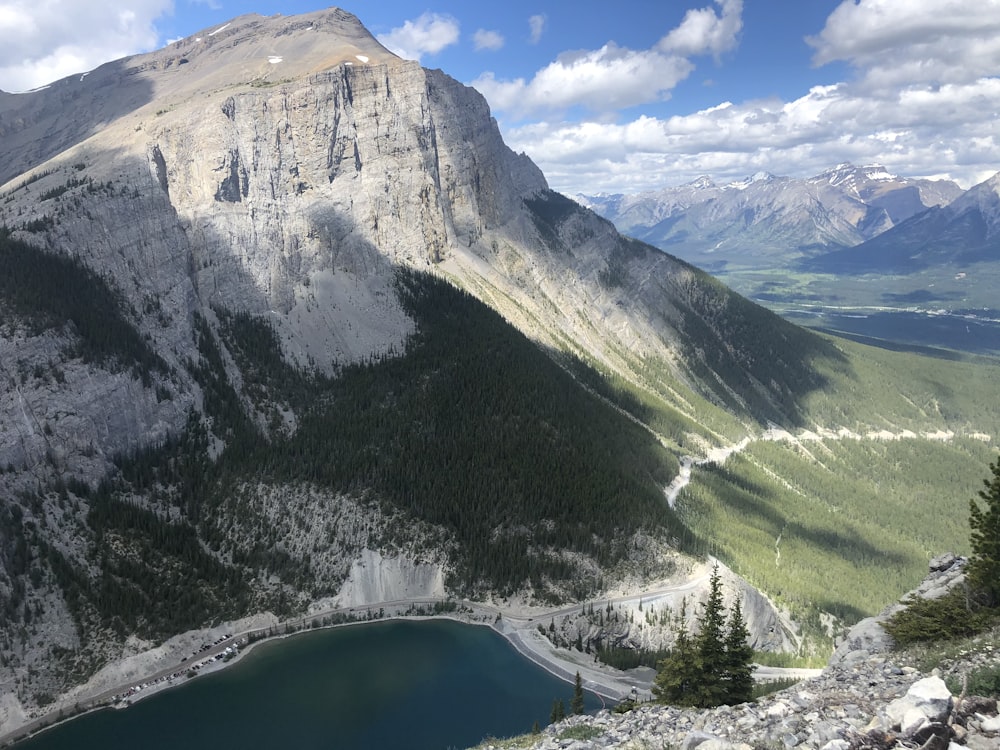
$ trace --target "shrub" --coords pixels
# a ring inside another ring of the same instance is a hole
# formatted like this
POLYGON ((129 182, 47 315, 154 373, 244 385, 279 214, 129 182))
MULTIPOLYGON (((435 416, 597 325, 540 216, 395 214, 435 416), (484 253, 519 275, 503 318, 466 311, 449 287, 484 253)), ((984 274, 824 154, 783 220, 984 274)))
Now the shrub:
POLYGON ((973 695, 996 698, 1000 699, 1000 665, 994 664, 979 669, 970 674, 966 689, 968 694, 973 695))
POLYGON ((919 642, 946 640, 974 635, 987 627, 990 621, 990 612, 973 607, 967 597, 964 587, 957 587, 943 597, 935 599, 925 599, 918 597, 911 597, 904 602, 907 608, 895 614, 883 625, 899 647, 919 642))

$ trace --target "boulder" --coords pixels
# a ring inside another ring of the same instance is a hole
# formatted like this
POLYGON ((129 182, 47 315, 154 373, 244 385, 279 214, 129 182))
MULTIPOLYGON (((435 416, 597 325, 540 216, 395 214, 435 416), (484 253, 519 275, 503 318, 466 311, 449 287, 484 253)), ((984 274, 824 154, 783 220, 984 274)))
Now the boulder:
POLYGON ((893 728, 901 728, 904 724, 914 728, 914 711, 919 712, 930 722, 942 723, 947 721, 952 707, 952 696, 943 680, 939 677, 932 676, 919 680, 912 685, 904 696, 893 701, 885 709, 893 728))

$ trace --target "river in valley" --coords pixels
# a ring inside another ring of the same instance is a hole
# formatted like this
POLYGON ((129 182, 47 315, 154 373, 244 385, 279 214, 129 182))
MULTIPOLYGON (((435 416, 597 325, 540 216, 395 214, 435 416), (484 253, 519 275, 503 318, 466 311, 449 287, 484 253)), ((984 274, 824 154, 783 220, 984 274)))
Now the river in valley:
MULTIPOLYGON (((530 732, 534 723, 546 726, 554 699, 561 698, 568 709, 574 686, 556 678, 516 652, 512 645, 491 629, 447 620, 413 621, 400 620, 315 631, 258 645, 235 665, 145 699, 124 710, 105 709, 75 719, 15 745, 16 750, 103 750, 122 748, 206 750, 284 748, 308 749, 397 748, 439 750, 472 746, 488 736, 503 737, 530 732)), ((587 711, 601 707, 600 698, 586 693, 587 711)))

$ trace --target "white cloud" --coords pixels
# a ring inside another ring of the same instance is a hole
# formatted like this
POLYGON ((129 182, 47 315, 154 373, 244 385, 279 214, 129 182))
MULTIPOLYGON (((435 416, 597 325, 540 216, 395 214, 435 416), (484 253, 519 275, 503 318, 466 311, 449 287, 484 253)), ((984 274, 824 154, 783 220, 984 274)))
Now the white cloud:
POLYGON ((501 49, 504 45, 504 37, 498 32, 490 30, 478 29, 473 36, 474 46, 477 51, 482 50, 486 50, 495 51, 501 49))
POLYGON ((880 162, 899 174, 948 176, 969 187, 1000 169, 1000 144, 995 125, 1000 111, 1000 78, 984 78, 971 83, 899 91, 894 98, 881 100, 859 95, 850 83, 815 87, 805 95, 788 103, 777 99, 723 104, 690 114, 663 118, 641 117, 629 123, 540 123, 511 129, 504 135, 513 149, 526 152, 537 162, 555 189, 567 192, 630 192, 686 182, 706 173, 720 180, 740 178, 760 170, 799 176, 812 175, 844 160, 859 163, 880 162))
POLYGON ((426 12, 415 20, 408 20, 400 27, 396 27, 386 34, 377 35, 378 41, 399 56, 408 59, 420 60, 423 54, 435 54, 458 41, 460 28, 458 22, 450 16, 426 12))
POLYGON ((694 68, 687 60, 653 51, 633 51, 610 43, 598 50, 566 53, 540 71, 529 81, 520 78, 512 81, 497 80, 492 73, 485 73, 473 82, 473 86, 483 93, 495 109, 517 114, 565 110, 579 105, 595 112, 608 112, 655 100, 668 98, 670 90, 694 68))
POLYGON ((533 44, 537 44, 540 40, 544 31, 545 25, 547 20, 545 15, 540 14, 536 15, 532 15, 528 20, 530 32, 530 42, 533 44))
MULTIPOLYGON (((528 80, 521 78, 510 80, 498 79, 492 71, 483 74, 471 84, 485 95, 494 109, 521 117, 537 113, 565 111, 578 106, 599 114, 607 114, 626 107, 668 99, 673 88, 694 70, 689 55, 711 53, 717 56, 735 46, 741 27, 742 0, 716 0, 723 10, 720 17, 710 8, 688 11, 680 25, 663 37, 652 50, 631 50, 610 42, 599 49, 564 53, 528 80)), ((545 16, 531 16, 532 39, 543 31, 545 16)))
POLYGON ((717 15, 712 8, 692 9, 687 11, 680 25, 661 39, 658 46, 663 52, 685 56, 691 56, 711 53, 717 58, 724 52, 731 50, 737 45, 739 32, 742 28, 742 0, 715 0, 722 10, 721 15, 717 15))
POLYGON ((814 62, 821 65, 836 60, 848 61, 863 73, 861 82, 873 88, 888 89, 901 85, 923 83, 932 85, 973 81, 983 76, 995 75, 1000 68, 1000 0, 859 0, 847 0, 836 8, 819 34, 806 40, 815 48, 814 62))
POLYGON ((967 188, 1000 170, 1000 0, 845 0, 829 17, 821 32, 810 40, 817 63, 845 60, 855 68, 851 78, 832 85, 816 86, 797 98, 727 102, 695 112, 662 117, 643 116, 630 122, 616 122, 611 115, 622 99, 635 104, 642 100, 642 91, 621 91, 600 108, 602 92, 623 81, 617 59, 674 61, 672 72, 658 84, 642 78, 648 99, 668 97, 671 89, 692 69, 686 55, 725 52, 739 38, 741 2, 719 0, 721 15, 706 9, 692 11, 652 50, 633 52, 612 47, 557 60, 529 81, 482 81, 491 104, 514 115, 544 110, 546 100, 555 107, 584 102, 598 113, 590 122, 549 121, 505 127, 505 137, 514 150, 524 151, 538 163, 554 188, 566 192, 631 192, 690 181, 706 173, 719 180, 741 178, 760 170, 797 176, 814 175, 839 162, 882 162, 893 172, 913 176, 950 177, 967 188), (580 64, 592 74, 574 81, 580 64))
POLYGON ((173 12, 173 0, 103 0, 99 3, 83 3, 76 0, 5 0, 0 6, 0 89, 8 91, 25 91, 73 74, 85 72, 108 60, 156 48, 161 42, 153 22, 162 16, 173 12))

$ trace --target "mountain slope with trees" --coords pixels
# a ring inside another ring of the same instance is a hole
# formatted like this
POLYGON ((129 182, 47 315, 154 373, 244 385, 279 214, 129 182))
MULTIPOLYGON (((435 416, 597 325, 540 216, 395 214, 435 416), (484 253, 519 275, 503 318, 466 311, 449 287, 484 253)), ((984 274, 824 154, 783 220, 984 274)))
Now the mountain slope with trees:
MULTIPOLYGON (((665 573, 677 551, 713 554, 817 622, 879 608, 890 593, 851 582, 887 578, 892 587, 921 566, 909 542, 878 547, 829 525, 902 534, 910 517, 882 517, 878 502, 837 505, 845 494, 880 492, 881 460, 892 460, 893 502, 924 479, 915 466, 961 465, 995 445, 997 368, 992 363, 934 360, 868 349, 800 329, 734 293, 690 264, 619 234, 609 222, 549 189, 534 164, 505 147, 483 97, 444 75, 391 55, 350 14, 333 9, 301 17, 242 17, 201 42, 192 38, 16 98, 27 128, 0 145, 11 179, 0 188, 0 253, 24 283, 0 285, 0 589, 2 666, 24 705, 76 683, 143 637, 149 642, 216 619, 269 609, 288 614, 335 593, 366 550, 441 566, 451 591, 565 600, 593 595, 616 581, 665 573), (673 511, 663 495, 684 459, 745 442, 748 450, 723 469, 699 468, 673 511), (760 441, 770 426, 856 435, 858 441, 769 452, 760 441), (827 599, 813 598, 815 578, 772 571, 774 545, 788 518, 782 561, 834 572, 827 599), (68 129, 57 145, 38 142, 70 93, 81 123, 111 117, 93 133, 68 129), (921 449, 899 456, 872 434, 910 431, 921 449), (263 74, 247 74, 248 59, 261 59, 263 74), (954 441, 923 439, 950 431, 954 441), (125 71, 129 87, 110 85, 125 71), (266 58, 281 53, 280 73, 266 58)), ((969 478, 943 473, 929 483, 935 493, 969 478)), ((936 547, 946 526, 916 538, 936 547)))

